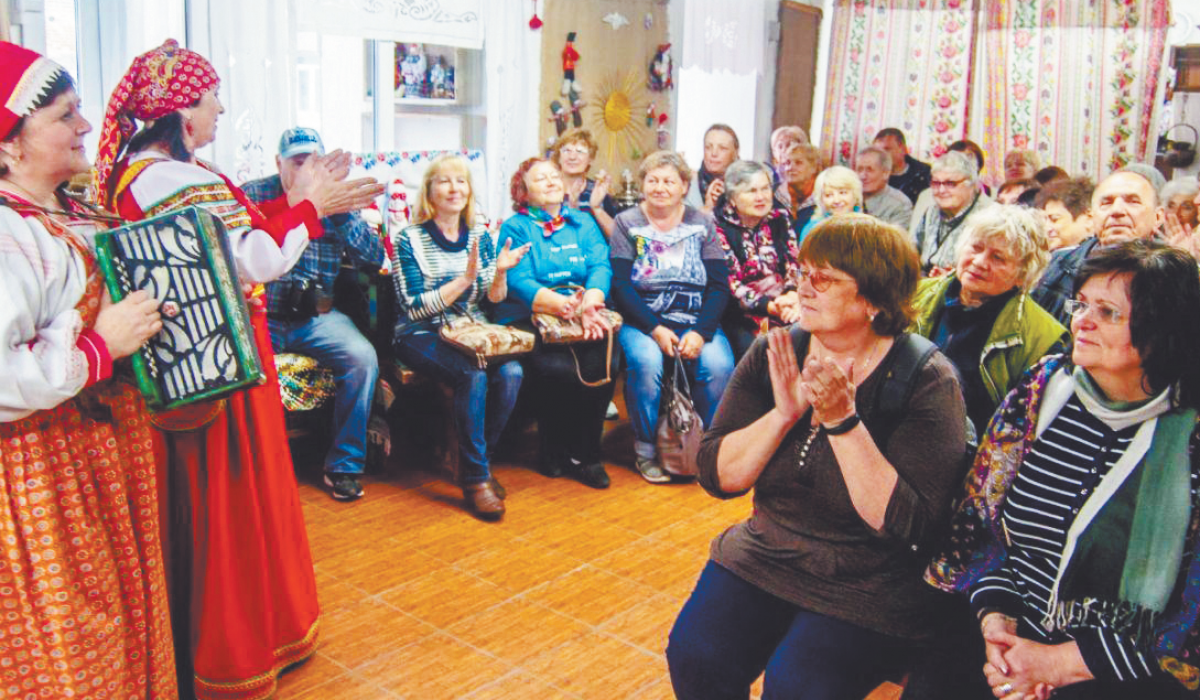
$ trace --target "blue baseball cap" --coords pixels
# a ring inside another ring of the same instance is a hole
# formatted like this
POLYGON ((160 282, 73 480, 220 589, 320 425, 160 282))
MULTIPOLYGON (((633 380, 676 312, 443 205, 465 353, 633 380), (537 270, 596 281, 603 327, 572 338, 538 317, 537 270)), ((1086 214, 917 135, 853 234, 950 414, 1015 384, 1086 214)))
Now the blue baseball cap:
POLYGON ((301 154, 317 153, 319 155, 324 155, 323 143, 317 131, 306 127, 294 127, 284 131, 280 139, 279 150, 280 157, 286 159, 301 154))

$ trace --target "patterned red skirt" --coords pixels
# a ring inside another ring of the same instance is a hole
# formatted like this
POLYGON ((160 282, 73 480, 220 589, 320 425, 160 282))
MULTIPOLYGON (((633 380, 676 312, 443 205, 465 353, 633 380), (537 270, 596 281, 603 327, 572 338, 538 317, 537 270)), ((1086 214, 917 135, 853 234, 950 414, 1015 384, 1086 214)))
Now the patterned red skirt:
POLYGON ((176 698, 177 690, 160 529, 152 433, 145 407, 132 385, 106 380, 53 409, 38 412, 18 421, 0 424, 0 539, 5 547, 0 562, 0 697, 16 700, 51 698, 176 698))

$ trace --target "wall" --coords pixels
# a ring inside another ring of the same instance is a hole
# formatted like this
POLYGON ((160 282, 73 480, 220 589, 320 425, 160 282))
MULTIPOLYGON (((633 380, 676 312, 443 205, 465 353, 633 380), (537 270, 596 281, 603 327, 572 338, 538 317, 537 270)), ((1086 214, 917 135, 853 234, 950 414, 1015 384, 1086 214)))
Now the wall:
MULTIPOLYGON (((563 84, 562 53, 568 32, 576 31, 575 49, 581 55, 576 68, 576 81, 581 87, 585 104, 580 112, 583 127, 589 129, 600 147, 592 169, 593 174, 605 168, 619 186, 619 173, 626 168, 634 170, 641 157, 657 148, 655 127, 646 124, 647 107, 653 102, 657 113, 668 113, 668 125, 674 133, 675 115, 673 110, 675 91, 653 92, 647 88, 648 69, 658 44, 669 43, 668 4, 654 0, 546 0, 537 6, 542 20, 541 84, 539 96, 539 136, 542 144, 547 145, 557 137, 549 106, 552 101, 569 102, 561 93, 563 84), (619 120, 604 121, 604 104, 616 91, 628 95, 630 105, 629 122, 622 126, 619 120), (613 12, 623 15, 629 23, 615 30, 602 20, 613 12), (652 18, 649 29, 643 24, 647 14, 652 18)), ((678 66, 679 47, 674 46, 671 51, 678 66)), ((531 69, 531 79, 538 77, 531 69)), ((568 128, 575 126, 569 118, 568 128)))

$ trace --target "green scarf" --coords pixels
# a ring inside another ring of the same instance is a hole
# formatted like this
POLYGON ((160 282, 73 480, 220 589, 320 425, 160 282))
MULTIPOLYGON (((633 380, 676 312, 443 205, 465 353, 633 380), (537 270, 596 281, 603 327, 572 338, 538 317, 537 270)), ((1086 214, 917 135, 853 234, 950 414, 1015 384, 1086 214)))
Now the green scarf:
POLYGON ((1163 613, 1176 584, 1190 516, 1190 465, 1186 446, 1196 423, 1197 413, 1194 409, 1150 410, 1146 403, 1134 406, 1108 401, 1083 370, 1076 370, 1074 379, 1079 396, 1097 417, 1128 421, 1129 417, 1148 411, 1146 420, 1157 418, 1149 448, 1141 462, 1110 497, 1080 536, 1053 598, 1054 603, 1044 623, 1048 630, 1095 622, 1095 616, 1102 616, 1109 625, 1144 641, 1152 632, 1159 615, 1163 613))

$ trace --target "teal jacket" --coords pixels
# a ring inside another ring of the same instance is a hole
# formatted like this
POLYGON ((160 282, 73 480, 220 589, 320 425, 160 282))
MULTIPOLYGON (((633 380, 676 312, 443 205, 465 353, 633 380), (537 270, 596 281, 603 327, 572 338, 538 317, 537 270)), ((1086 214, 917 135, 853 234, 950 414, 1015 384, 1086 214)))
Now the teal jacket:
MULTIPOLYGON (((1032 299, 1026 291, 1013 296, 1001 311, 992 328, 980 357, 980 372, 990 397, 997 406, 1021 377, 1023 373, 1060 343, 1065 348, 1069 342, 1069 334, 1066 328, 1032 299)), ((956 278, 953 272, 940 277, 925 279, 920 282, 912 300, 916 314, 909 330, 927 338, 931 337, 943 309, 946 290, 956 278)))

